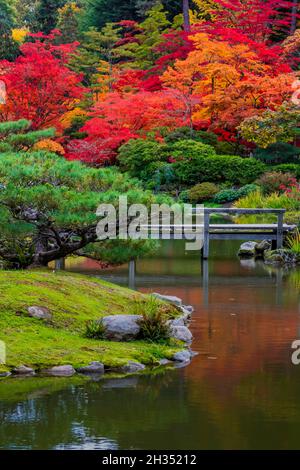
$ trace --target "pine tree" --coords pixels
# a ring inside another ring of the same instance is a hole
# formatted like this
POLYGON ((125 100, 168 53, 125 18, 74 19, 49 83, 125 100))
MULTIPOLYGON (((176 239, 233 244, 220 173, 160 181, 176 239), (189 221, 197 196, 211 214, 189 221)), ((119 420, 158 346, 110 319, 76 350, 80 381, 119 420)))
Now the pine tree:
POLYGON ((15 23, 15 17, 16 11, 14 2, 10 2, 10 4, 5 0, 0 0, 0 60, 4 59, 9 60, 14 60, 18 53, 18 47, 17 43, 13 40, 12 35, 12 29, 15 23))
POLYGON ((53 137, 55 134, 55 129, 51 128, 38 131, 31 131, 31 122, 27 120, 23 119, 18 121, 6 122, 0 123, 0 154, 3 153, 21 151, 27 151, 31 149, 37 142, 44 139, 53 137))
POLYGON ((70 66, 75 72, 83 73, 84 77, 84 84, 88 86, 96 94, 111 90, 113 79, 113 65, 118 62, 120 57, 118 49, 114 47, 120 38, 119 32, 121 28, 112 23, 108 23, 99 31, 91 29, 83 35, 83 40, 81 45, 74 55, 70 62, 70 66))
POLYGON ((78 40, 79 32, 79 17, 81 9, 77 7, 76 2, 71 2, 66 4, 58 10, 58 14, 57 29, 59 29, 61 33, 60 42, 63 43, 70 43, 78 40))
POLYGON ((36 18, 36 12, 39 0, 16 0, 16 22, 19 28, 26 28, 30 31, 37 31, 36 18))
POLYGON ((136 0, 129 0, 125 1, 119 0, 86 0, 85 4, 84 13, 82 21, 82 25, 83 29, 87 29, 93 27, 99 29, 103 27, 106 23, 113 22, 117 22, 123 20, 135 20, 137 16, 136 11, 136 0))
POLYGON ((67 0, 39 0, 36 11, 36 25, 37 31, 41 31, 46 34, 49 34, 56 26, 58 19, 58 10, 63 7, 67 0))

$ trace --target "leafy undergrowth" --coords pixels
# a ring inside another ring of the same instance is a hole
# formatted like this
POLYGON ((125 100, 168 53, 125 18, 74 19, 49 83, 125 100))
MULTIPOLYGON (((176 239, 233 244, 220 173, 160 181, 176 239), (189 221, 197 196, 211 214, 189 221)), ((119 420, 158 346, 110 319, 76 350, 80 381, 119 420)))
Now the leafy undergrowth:
POLYGON ((126 364, 130 360, 138 361, 148 365, 156 364, 159 359, 171 357, 178 348, 176 343, 157 344, 142 341, 126 342, 114 342, 90 339, 83 337, 87 322, 109 315, 120 314, 134 314, 137 302, 146 301, 148 297, 94 278, 66 273, 53 273, 49 271, 0 271, 0 339, 6 343, 6 365, 0 365, 0 372, 22 364, 38 368, 42 368, 54 365, 72 364, 76 368, 87 364, 92 361, 102 361, 108 369, 126 364), (28 316, 27 307, 32 306, 48 307, 53 317, 49 321, 35 319, 28 316))

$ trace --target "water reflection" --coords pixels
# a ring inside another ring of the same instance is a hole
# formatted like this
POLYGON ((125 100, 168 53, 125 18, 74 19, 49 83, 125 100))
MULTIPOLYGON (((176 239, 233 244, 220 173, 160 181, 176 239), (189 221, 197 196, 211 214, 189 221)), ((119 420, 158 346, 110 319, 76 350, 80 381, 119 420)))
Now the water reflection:
MULTIPOLYGON (((144 259, 137 263, 135 277, 136 289, 143 291, 157 291, 179 296, 195 307, 192 328, 195 337, 193 348, 199 352, 189 367, 144 377, 130 377, 124 380, 116 379, 85 383, 76 387, 67 381, 59 389, 57 380, 54 389, 48 379, 47 384, 40 383, 37 390, 31 390, 25 399, 8 394, 9 381, 0 383, 0 396, 9 397, 1 403, 0 448, 67 449, 113 449, 117 448, 170 449, 243 449, 266 448, 277 449, 300 448, 298 433, 300 422, 300 368, 291 364, 291 342, 300 336, 299 296, 300 278, 299 271, 288 272, 267 267, 263 263, 241 262, 235 256, 236 244, 212 244, 212 258, 202 267, 200 258, 194 254, 185 255, 182 246, 165 244, 159 258, 144 259)), ((104 273, 107 279, 127 285, 128 281, 128 267, 122 267, 117 270, 104 273)), ((99 275, 96 265, 89 261, 82 265, 72 265, 69 269, 99 275)), ((27 387, 36 379, 27 379, 27 387)))

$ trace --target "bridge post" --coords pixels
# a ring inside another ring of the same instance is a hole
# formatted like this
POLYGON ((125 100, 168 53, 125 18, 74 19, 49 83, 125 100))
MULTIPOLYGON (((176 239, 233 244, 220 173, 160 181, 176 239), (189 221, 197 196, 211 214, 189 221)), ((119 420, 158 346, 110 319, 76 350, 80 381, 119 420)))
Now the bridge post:
POLYGON ((276 244, 276 248, 278 249, 282 248, 283 244, 283 229, 284 213, 279 213, 278 216, 277 235, 276 244))
POLYGON ((204 215, 204 243, 203 247, 202 254, 203 259, 208 259, 209 255, 209 243, 210 245, 209 238, 209 230, 210 216, 210 212, 207 210, 205 210, 204 215))
POLYGON ((136 267, 136 263, 135 259, 131 259, 129 263, 128 283, 129 290, 130 289, 135 290, 135 283, 136 267))
POLYGON ((65 270, 65 258, 61 258, 56 260, 55 261, 55 270, 65 270))

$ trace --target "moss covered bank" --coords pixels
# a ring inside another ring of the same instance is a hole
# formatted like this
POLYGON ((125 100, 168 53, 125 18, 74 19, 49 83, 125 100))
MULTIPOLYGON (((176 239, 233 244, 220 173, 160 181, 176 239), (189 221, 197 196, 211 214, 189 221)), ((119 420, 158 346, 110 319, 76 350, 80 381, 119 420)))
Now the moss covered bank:
POLYGON ((23 365, 39 370, 53 366, 70 364, 75 368, 85 366, 92 361, 101 361, 107 369, 117 368, 131 361, 137 361, 147 365, 155 365, 163 358, 171 358, 175 352, 183 348, 172 339, 169 344, 156 344, 144 341, 122 342, 89 339, 84 336, 87 321, 100 318, 109 315, 134 313, 137 302, 147 298, 141 294, 111 284, 95 278, 65 273, 53 273, 49 271, 0 271, 0 339, 6 343, 6 364, 0 364, 0 372, 10 371, 15 367, 23 365), (46 307, 51 313, 51 319, 43 320, 30 317, 27 309, 31 306, 39 306, 46 307))

